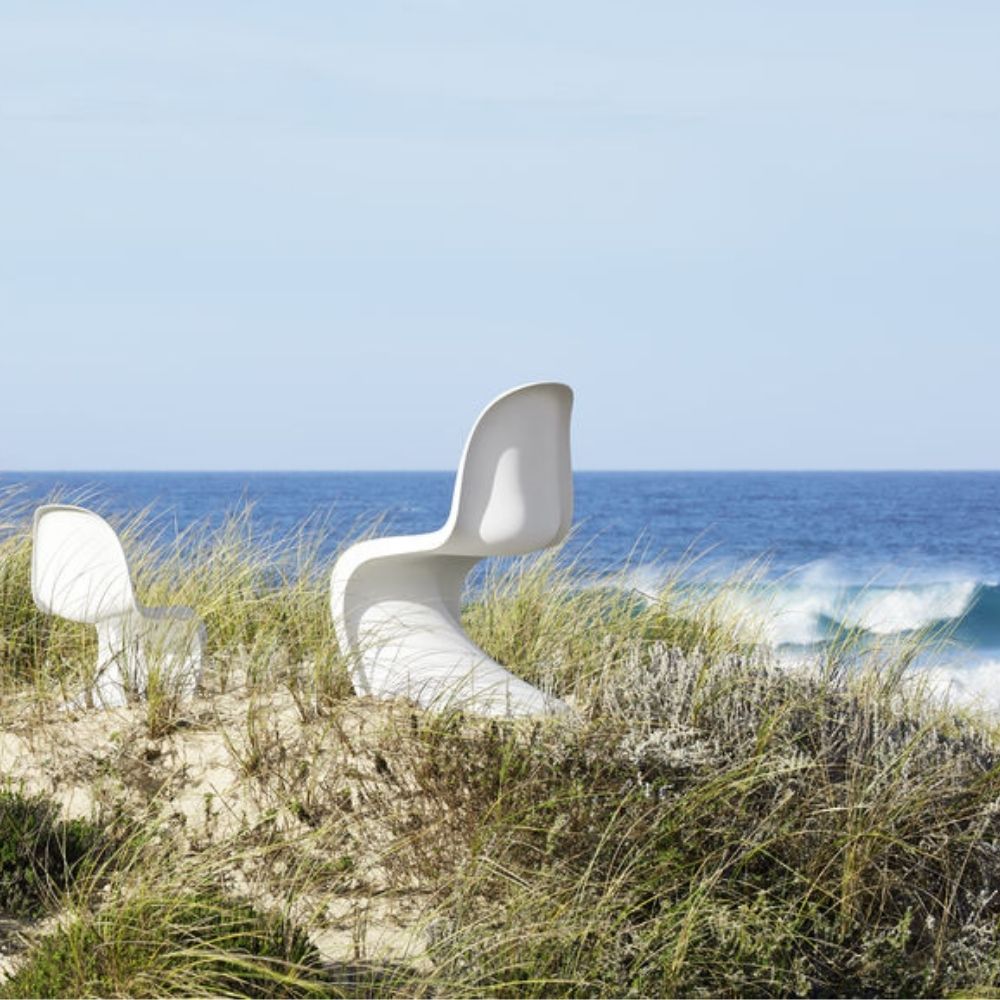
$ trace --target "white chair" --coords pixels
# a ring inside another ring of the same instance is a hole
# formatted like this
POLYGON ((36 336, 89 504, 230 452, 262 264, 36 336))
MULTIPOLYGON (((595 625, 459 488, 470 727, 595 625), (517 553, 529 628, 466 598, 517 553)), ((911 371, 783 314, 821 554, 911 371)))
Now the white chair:
POLYGON ((120 540, 109 524, 94 512, 75 506, 53 504, 39 507, 34 514, 31 581, 34 601, 40 610, 74 621, 96 625, 98 640, 98 659, 93 693, 98 704, 109 708, 125 705, 129 693, 146 695, 151 670, 156 670, 168 689, 180 696, 191 696, 198 682, 205 641, 205 627, 189 607, 146 608, 137 602, 120 540))
POLYGON ((331 605, 338 642, 350 665, 355 692, 384 698, 405 697, 437 710, 461 709, 492 716, 520 716, 559 713, 568 709, 564 702, 523 681, 487 656, 464 632, 459 619, 463 584, 471 568, 484 557, 517 555, 553 545, 565 537, 572 519, 572 475, 570 453, 571 388, 560 383, 537 383, 515 388, 497 398, 482 412, 467 441, 455 484, 450 515, 442 528, 428 534, 379 538, 360 542, 343 553, 332 568, 331 605))

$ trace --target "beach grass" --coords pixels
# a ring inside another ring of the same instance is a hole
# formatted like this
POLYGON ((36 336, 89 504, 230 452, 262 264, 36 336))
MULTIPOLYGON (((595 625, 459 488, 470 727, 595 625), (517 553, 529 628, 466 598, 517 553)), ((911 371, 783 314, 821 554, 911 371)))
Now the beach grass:
POLYGON ((165 691, 149 702, 109 712, 62 707, 90 682, 96 651, 92 630, 40 615, 31 601, 29 513, 11 502, 1 520, 17 525, 0 542, 0 771, 19 820, 0 826, 0 860, 76 822, 86 834, 73 861, 36 851, 45 893, 15 916, 4 995, 189 996, 883 996, 994 995, 1000 984, 1000 750, 993 720, 945 702, 910 668, 927 635, 880 647, 848 634, 797 666, 777 660, 740 598, 760 579, 753 570, 711 588, 682 566, 651 596, 634 589, 628 571, 597 579, 559 552, 495 564, 469 598, 463 617, 470 633, 493 657, 573 705, 570 718, 510 722, 426 713, 409 704, 355 698, 330 623, 323 524, 310 524, 284 538, 258 538, 249 509, 173 538, 145 513, 118 521, 143 604, 190 604, 206 622, 210 646, 202 693, 186 704, 165 691), (36 816, 39 837, 24 835, 36 816))

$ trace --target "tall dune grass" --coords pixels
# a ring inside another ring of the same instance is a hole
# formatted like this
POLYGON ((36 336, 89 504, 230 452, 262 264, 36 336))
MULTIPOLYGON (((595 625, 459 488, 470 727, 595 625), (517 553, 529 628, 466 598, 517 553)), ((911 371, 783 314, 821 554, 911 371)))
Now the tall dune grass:
MULTIPOLYGON (((734 594, 756 582, 752 574, 708 590, 678 571, 654 599, 629 589, 626 578, 593 580, 557 552, 498 565, 469 598, 464 621, 478 643, 521 675, 568 698, 576 710, 570 719, 510 722, 424 713, 412 705, 380 706, 353 697, 328 615, 328 571, 319 524, 284 539, 258 539, 245 509, 215 529, 195 528, 173 541, 141 517, 119 521, 141 602, 191 604, 208 625, 210 663, 195 719, 182 704, 146 724, 150 750, 214 726, 212 705, 235 697, 240 721, 224 732, 234 767, 261 804, 260 819, 208 846, 176 836, 162 818, 145 820, 144 845, 99 885, 67 891, 62 924, 37 938, 8 987, 55 995, 268 995, 729 996, 979 995, 1000 989, 1000 750, 993 721, 939 701, 909 670, 918 644, 867 646, 846 635, 806 666, 778 663, 750 621, 732 616, 734 594), (363 931, 337 968, 364 971, 338 980, 302 935, 321 932, 332 906, 411 898, 423 953, 397 965, 366 954, 363 931), (270 718, 281 691, 298 709, 292 730, 270 718)), ((6 723, 28 703, 39 725, 52 725, 68 692, 86 683, 95 653, 88 630, 42 617, 30 600, 27 522, 0 541, 0 712, 6 723)))

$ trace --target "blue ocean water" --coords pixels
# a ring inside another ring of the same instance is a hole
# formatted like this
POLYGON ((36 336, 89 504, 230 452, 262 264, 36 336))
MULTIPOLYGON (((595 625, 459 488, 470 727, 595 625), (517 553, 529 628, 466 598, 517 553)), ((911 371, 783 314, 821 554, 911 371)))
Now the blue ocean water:
MULTIPOLYGON (((567 547, 588 569, 604 573, 628 563, 635 586, 651 593, 676 564, 697 557, 689 572, 706 581, 721 579, 752 562, 760 562, 768 585, 761 599, 776 646, 807 648, 844 624, 887 636, 938 623, 956 623, 954 657, 962 659, 964 683, 991 690, 993 673, 1000 691, 1000 472, 580 472, 575 475, 575 531, 567 547)), ((420 532, 437 528, 447 515, 454 478, 453 472, 242 472, 0 473, 0 489, 18 485, 22 498, 42 500, 56 494, 87 498, 102 510, 126 513, 149 507, 171 531, 198 521, 216 522, 244 501, 252 502, 254 523, 263 531, 288 532, 309 517, 320 518, 329 529, 328 552, 380 516, 382 533, 420 532)))

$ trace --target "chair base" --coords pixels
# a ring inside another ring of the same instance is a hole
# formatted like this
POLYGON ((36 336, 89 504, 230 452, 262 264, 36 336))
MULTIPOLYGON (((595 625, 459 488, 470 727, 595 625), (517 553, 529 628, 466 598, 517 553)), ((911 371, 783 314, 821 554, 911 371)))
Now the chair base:
POLYGON ((138 612, 97 622, 98 658, 94 684, 90 694, 96 707, 113 708, 125 706, 130 700, 147 697, 152 683, 178 698, 189 698, 194 694, 200 677, 205 641, 205 627, 188 608, 144 608, 138 612))
POLYGON ((519 717, 553 715, 570 711, 566 703, 526 682, 490 658, 465 634, 460 621, 460 599, 465 576, 479 559, 435 553, 384 556, 382 540, 360 543, 345 553, 334 567, 332 579, 332 610, 339 643, 350 663, 352 682, 357 693, 382 698, 405 698, 433 711, 465 711, 491 717, 519 717), (374 558, 364 559, 366 552, 380 553, 374 558))

